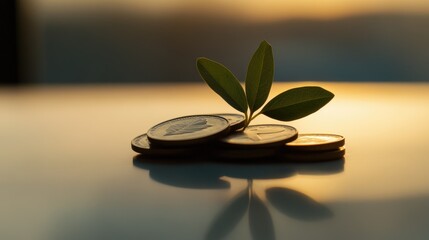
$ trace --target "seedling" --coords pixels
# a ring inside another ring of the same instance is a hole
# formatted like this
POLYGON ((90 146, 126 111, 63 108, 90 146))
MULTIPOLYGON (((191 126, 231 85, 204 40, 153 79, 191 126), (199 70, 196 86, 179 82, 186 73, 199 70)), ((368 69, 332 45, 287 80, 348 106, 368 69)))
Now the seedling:
POLYGON ((280 121, 290 121, 302 118, 311 114, 317 111, 329 102, 334 96, 334 94, 318 86, 308 86, 290 89, 281 93, 272 99, 258 112, 257 112, 265 103, 269 95, 274 75, 274 64, 272 48, 268 42, 262 41, 250 61, 248 66, 244 90, 239 81, 231 71, 223 65, 217 62, 204 57, 198 58, 196 63, 199 73, 206 83, 231 106, 245 115, 245 124, 243 130, 249 125, 251 121, 261 114, 280 121))

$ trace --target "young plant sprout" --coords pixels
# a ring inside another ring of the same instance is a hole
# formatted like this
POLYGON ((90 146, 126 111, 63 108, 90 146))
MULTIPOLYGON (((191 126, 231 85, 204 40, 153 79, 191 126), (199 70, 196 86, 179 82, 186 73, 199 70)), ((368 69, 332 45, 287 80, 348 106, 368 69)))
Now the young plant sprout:
POLYGON ((272 85, 274 74, 274 64, 272 48, 268 42, 262 41, 250 61, 248 66, 244 90, 238 79, 234 75, 231 71, 221 64, 212 60, 202 57, 197 59, 196 63, 199 73, 206 83, 231 106, 245 115, 245 124, 243 130, 249 125, 251 121, 261 114, 280 121, 292 121, 306 116, 317 111, 329 102, 334 96, 334 94, 318 86, 308 86, 290 89, 281 93, 272 99, 258 112, 257 111, 263 106, 267 99, 272 85))

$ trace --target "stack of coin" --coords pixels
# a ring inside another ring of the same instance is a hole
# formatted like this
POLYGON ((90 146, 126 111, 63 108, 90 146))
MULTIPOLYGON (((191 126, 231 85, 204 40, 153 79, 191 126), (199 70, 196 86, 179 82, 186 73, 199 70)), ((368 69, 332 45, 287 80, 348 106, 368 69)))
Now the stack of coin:
POLYGON ((149 129, 147 133, 134 138, 130 144, 133 150, 147 157, 177 157, 197 155, 205 152, 210 145, 219 139, 244 126, 244 116, 237 114, 231 114, 202 115, 198 115, 186 116, 172 119, 158 124, 149 129))
POLYGON ((296 140, 285 144, 283 149, 280 154, 280 158, 290 161, 306 162, 325 161, 341 159, 345 154, 345 147, 344 149, 345 140, 343 136, 332 134, 299 134, 296 140))
POLYGON ((298 131, 293 127, 287 125, 273 124, 250 125, 243 130, 245 119, 243 115, 228 113, 223 114, 195 115, 181 117, 172 119, 158 124, 149 129, 146 133, 134 138, 131 143, 132 149, 145 157, 178 158, 184 157, 205 158, 210 158, 217 161, 234 159, 239 161, 253 159, 292 161, 321 161, 339 159, 344 156, 344 138, 338 135, 328 134, 302 134, 298 135, 298 131))

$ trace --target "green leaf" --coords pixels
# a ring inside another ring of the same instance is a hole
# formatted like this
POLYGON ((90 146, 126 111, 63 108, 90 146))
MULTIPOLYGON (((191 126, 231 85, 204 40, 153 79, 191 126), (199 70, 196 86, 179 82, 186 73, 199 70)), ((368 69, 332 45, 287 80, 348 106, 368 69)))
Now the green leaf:
POLYGON ((329 102, 334 96, 334 94, 320 87, 309 86, 307 87, 303 87, 291 89, 284 92, 280 94, 267 103, 265 107, 261 111, 261 113, 271 118, 283 121, 290 121, 298 119, 306 116, 317 111, 329 102))
POLYGON ((274 69, 274 62, 273 58, 272 47, 265 41, 263 41, 258 48, 254 54, 250 62, 249 62, 245 84, 246 90, 247 101, 251 112, 253 112, 260 108, 265 102, 267 100, 271 87, 273 81, 274 69))
POLYGON ((236 77, 235 77, 231 71, 221 64, 206 58, 197 58, 197 68, 201 76, 212 89, 219 95, 230 105, 237 110, 246 114, 247 110, 247 103, 245 94, 243 89, 236 77))

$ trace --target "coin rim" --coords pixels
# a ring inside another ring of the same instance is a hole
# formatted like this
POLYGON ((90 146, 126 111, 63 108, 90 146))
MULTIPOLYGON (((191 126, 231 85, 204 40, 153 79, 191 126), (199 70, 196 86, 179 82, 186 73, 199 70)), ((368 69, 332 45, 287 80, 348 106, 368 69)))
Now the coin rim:
POLYGON ((195 145, 206 143, 211 141, 222 137, 227 135, 230 131, 230 125, 228 120, 220 116, 203 114, 204 115, 189 115, 175 118, 164 121, 153 126, 147 131, 147 136, 151 144, 155 146, 171 147, 175 147, 195 145), (171 121, 184 118, 189 118, 192 117, 207 117, 218 118, 226 121, 227 124, 226 127, 217 132, 216 132, 211 135, 205 136, 200 138, 183 140, 164 140, 154 137, 150 136, 149 132, 153 129, 158 127, 171 121))
POLYGON ((343 136, 336 134, 315 133, 314 133, 307 133, 303 134, 298 134, 297 140, 301 136, 331 136, 339 137, 342 139, 338 141, 324 143, 309 145, 296 145, 290 146, 287 144, 293 143, 293 141, 289 142, 285 144, 285 150, 288 151, 323 151, 334 150, 344 146, 345 144, 345 139, 343 136))
MULTIPOLYGON (((245 117, 243 115, 234 113, 216 113, 212 115, 223 117, 222 115, 228 115, 239 116, 243 118, 242 121, 239 122, 235 124, 230 124, 230 129, 232 130, 230 130, 231 132, 235 131, 244 127, 245 123, 245 117)), ((228 119, 227 121, 229 122, 228 119)))
POLYGON ((344 158, 345 154, 346 154, 346 150, 343 146, 334 150, 322 151, 311 151, 307 152, 299 151, 289 151, 281 153, 279 156, 283 161, 294 162, 316 162, 331 161, 338 160, 344 158))
POLYGON ((149 148, 142 147, 142 145, 138 144, 137 145, 137 141, 145 136, 147 137, 147 134, 145 133, 134 138, 131 142, 131 146, 132 150, 146 157, 181 157, 185 156, 192 155, 195 148, 154 148, 150 146, 149 147, 149 148))
MULTIPOLYGON (((286 127, 284 126, 291 128, 295 130, 295 133, 292 137, 284 139, 280 141, 275 142, 271 142, 260 144, 251 144, 253 143, 247 144, 241 144, 225 142, 224 138, 219 140, 222 145, 227 147, 236 148, 246 149, 251 148, 266 148, 277 147, 281 147, 287 143, 287 142, 294 141, 298 136, 298 130, 295 128, 289 125, 277 124, 259 124, 255 125, 251 125, 247 127, 262 126, 277 126, 286 127)), ((234 134, 236 133, 231 133, 234 134)))

